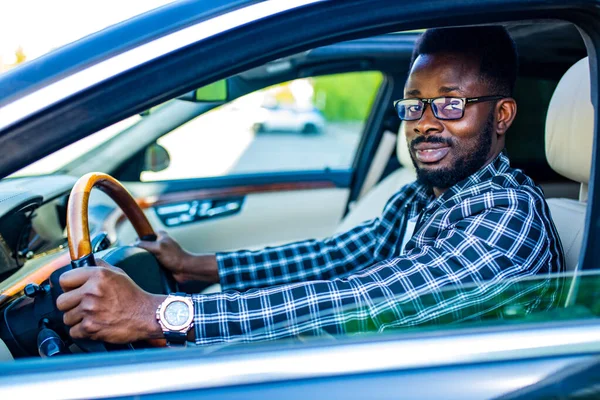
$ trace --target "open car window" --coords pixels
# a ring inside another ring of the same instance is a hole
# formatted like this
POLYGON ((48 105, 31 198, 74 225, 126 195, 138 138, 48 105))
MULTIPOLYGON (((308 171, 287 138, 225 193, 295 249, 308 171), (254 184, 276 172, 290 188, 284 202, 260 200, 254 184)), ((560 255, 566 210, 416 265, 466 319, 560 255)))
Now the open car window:
POLYGON ((141 181, 147 181, 224 176, 237 174, 332 169, 350 169, 372 104, 382 80, 382 74, 378 72, 356 72, 293 80, 251 93, 217 108, 190 121, 158 139, 157 143, 169 152, 170 164, 166 169, 158 172, 143 171, 141 175, 141 181))

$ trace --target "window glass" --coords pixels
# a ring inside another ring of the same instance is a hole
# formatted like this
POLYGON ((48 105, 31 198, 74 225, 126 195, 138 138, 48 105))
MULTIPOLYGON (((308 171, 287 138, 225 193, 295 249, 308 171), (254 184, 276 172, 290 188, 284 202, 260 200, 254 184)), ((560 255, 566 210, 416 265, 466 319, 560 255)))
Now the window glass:
POLYGON ((170 162, 167 168, 158 172, 145 171, 141 175, 141 180, 146 181, 223 176, 237 174, 284 171, 335 169, 347 169, 351 167, 361 135, 375 96, 382 80, 382 74, 378 72, 356 72, 293 80, 254 92, 204 114, 177 128, 159 139, 157 143, 169 152, 170 162))
MULTIPOLYGON (((396 305, 401 311, 401 315, 390 316, 389 322, 381 324, 381 320, 373 321, 371 325, 360 325, 350 318, 343 333, 332 335, 338 338, 353 334, 365 335, 398 334, 454 329, 550 322, 596 319, 600 316, 600 296, 597 289, 600 282, 600 271, 579 271, 576 276, 571 272, 508 278, 488 286, 483 291, 481 282, 459 285, 449 285, 440 289, 438 293, 423 294, 418 301, 406 301, 405 297, 396 305)), ((358 315, 357 305, 353 304, 343 308, 347 315, 358 315)), ((392 303, 386 296, 373 301, 386 306, 392 303)), ((325 318, 338 310, 321 313, 320 318, 325 318)), ((320 330, 317 336, 324 335, 331 337, 326 331, 320 330)), ((299 318, 298 323, 306 321, 299 318)), ((282 327, 288 322, 282 322, 282 327)))

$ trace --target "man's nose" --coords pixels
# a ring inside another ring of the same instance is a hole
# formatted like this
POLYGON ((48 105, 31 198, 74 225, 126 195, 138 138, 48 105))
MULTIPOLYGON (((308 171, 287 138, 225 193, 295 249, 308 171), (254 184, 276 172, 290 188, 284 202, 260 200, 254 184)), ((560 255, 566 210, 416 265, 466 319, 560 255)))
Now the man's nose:
POLYGON ((427 135, 440 132, 444 129, 439 119, 437 119, 433 113, 432 106, 428 103, 425 107, 424 112, 420 120, 418 120, 414 128, 415 133, 423 135, 427 135))

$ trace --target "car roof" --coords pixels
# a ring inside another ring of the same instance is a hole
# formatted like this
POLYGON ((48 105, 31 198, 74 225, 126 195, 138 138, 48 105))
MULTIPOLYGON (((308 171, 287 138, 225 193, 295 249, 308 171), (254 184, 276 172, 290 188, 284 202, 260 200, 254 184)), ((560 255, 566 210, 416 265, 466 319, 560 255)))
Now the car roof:
POLYGON ((80 39, 24 64, 10 71, 0 75, 0 106, 70 74, 130 49, 191 25, 209 17, 245 6, 257 1, 247 0, 213 0, 209 2, 198 0, 184 0, 172 3, 147 12, 80 39))

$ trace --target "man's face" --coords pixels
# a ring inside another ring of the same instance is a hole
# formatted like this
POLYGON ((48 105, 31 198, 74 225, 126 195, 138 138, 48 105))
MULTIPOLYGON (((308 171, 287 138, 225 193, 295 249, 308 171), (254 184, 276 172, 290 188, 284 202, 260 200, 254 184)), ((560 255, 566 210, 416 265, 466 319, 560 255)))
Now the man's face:
MULTIPOLYGON (((440 189, 446 189, 477 171, 494 157, 503 147, 494 131, 494 102, 484 102, 467 105, 463 117, 458 120, 440 120, 435 117, 429 103, 420 121, 403 121, 403 127, 412 159, 417 171, 419 181, 429 186, 440 189)), ((430 55, 420 55, 415 61, 405 87, 404 98, 462 97, 467 98, 494 95, 480 77, 478 60, 474 57, 458 54, 443 53, 430 55)))

